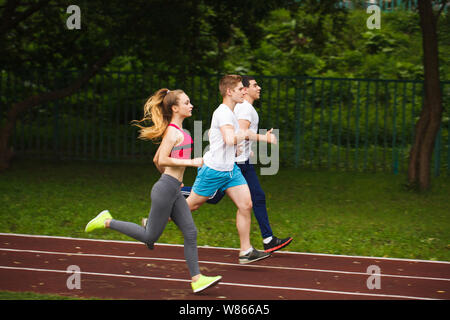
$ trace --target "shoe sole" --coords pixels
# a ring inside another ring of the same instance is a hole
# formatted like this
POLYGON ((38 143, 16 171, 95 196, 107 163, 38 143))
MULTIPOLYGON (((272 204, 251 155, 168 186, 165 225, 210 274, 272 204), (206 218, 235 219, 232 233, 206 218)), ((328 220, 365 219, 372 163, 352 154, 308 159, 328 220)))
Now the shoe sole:
POLYGON ((243 260, 239 259, 239 264, 247 264, 255 262, 261 260, 265 259, 271 256, 270 254, 266 255, 252 260, 243 260))
POLYGON ((215 281, 212 282, 202 287, 197 289, 194 291, 192 292, 197 293, 198 293, 205 290, 205 289, 210 288, 216 285, 221 281, 222 277, 221 277, 215 281))
POLYGON ((289 240, 283 243, 278 246, 265 250, 264 251, 264 252, 269 253, 279 250, 285 247, 290 244, 293 239, 294 238, 290 238, 289 240))

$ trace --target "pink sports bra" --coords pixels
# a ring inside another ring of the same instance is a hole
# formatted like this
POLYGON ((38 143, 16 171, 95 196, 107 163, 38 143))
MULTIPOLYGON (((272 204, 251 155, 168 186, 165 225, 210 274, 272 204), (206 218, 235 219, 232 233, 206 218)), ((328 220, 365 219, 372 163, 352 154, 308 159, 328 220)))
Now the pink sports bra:
POLYGON ((179 130, 183 133, 184 138, 181 144, 174 146, 171 152, 170 157, 174 158, 183 159, 190 159, 191 157, 191 153, 193 141, 191 137, 191 136, 174 124, 173 125, 172 123, 168 125, 174 127, 179 130))

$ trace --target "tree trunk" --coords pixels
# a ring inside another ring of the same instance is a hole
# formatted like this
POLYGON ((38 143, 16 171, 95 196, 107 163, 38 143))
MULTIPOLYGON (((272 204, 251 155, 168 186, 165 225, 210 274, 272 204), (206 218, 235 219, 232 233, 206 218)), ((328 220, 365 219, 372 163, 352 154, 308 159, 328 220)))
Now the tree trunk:
POLYGON ((417 123, 415 129, 415 140, 410 153, 408 176, 409 185, 422 191, 430 189, 431 171, 431 161, 436 137, 440 127, 441 123, 443 109, 442 106, 442 96, 440 84, 438 57, 437 17, 433 15, 431 0, 419 0, 418 3, 420 19, 420 23, 422 31, 424 74, 424 102, 419 121, 417 123))
POLYGON ((61 89, 32 96, 20 102, 13 104, 7 114, 5 125, 0 130, 0 172, 8 168, 9 168, 10 162, 14 154, 14 152, 10 146, 10 141, 16 121, 21 114, 32 107, 69 96, 76 92, 78 89, 86 83, 100 70, 112 59, 113 55, 112 51, 108 51, 81 76, 70 85, 61 89))

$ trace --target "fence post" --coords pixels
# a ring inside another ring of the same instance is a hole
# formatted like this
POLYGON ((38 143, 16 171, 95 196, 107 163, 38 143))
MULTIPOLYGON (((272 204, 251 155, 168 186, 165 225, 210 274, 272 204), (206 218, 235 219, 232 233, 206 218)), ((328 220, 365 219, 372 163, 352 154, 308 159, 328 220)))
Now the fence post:
POLYGON ((397 136, 396 128, 397 122, 396 123, 397 113, 397 88, 398 84, 399 83, 395 82, 394 88, 394 92, 393 113, 393 123, 392 142, 392 146, 393 166, 393 172, 394 174, 398 174, 399 165, 398 156, 398 151, 396 142, 397 136))
MULTIPOLYGON (((53 115, 54 119, 53 124, 53 156, 55 160, 59 160, 58 150, 59 134, 60 136, 59 127, 59 100, 57 101, 52 102, 53 108, 53 115)), ((53 78, 53 87, 56 87, 56 78, 53 78)))
POLYGON ((299 107, 301 94, 300 93, 300 89, 299 89, 296 84, 295 89, 295 147, 294 164, 295 168, 298 168, 299 163, 300 145, 300 114, 299 107))
POLYGON ((361 82, 362 81, 358 80, 357 87, 357 94, 356 109, 355 130, 355 158, 354 169, 357 170, 359 169, 359 153, 358 155, 359 147, 359 127, 360 107, 360 90, 361 82))
POLYGON ((328 156, 327 160, 329 169, 331 168, 332 158, 331 159, 332 147, 332 126, 333 120, 332 122, 333 108, 333 104, 334 106, 333 100, 334 96, 333 85, 334 84, 333 80, 330 80, 330 90, 329 109, 329 119, 328 138, 328 156))

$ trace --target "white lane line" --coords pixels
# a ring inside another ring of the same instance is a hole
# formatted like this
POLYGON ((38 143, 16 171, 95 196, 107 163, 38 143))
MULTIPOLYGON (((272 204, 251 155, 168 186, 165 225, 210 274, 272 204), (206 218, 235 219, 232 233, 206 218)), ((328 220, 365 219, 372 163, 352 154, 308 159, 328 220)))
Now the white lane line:
MULTIPOLYGON (((271 286, 252 284, 242 284, 236 283, 220 282, 220 285, 254 288, 283 290, 300 291, 323 293, 349 295, 362 296, 375 297, 399 299, 429 300, 440 300, 433 298, 425 297, 407 296, 399 295, 377 294, 355 292, 339 291, 326 290, 306 288, 271 286)), ((186 282, 190 282, 190 280, 182 279, 142 276, 128 275, 117 274, 101 273, 80 271, 80 274, 111 277, 128 278, 152 280, 186 282)), ((32 268, 18 267, 0 266, 0 269, 29 271, 42 272, 67 273, 67 270, 44 269, 32 268)))
MULTIPOLYGON (((121 259, 153 260, 165 261, 180 262, 184 263, 185 259, 149 257, 129 256, 116 255, 96 254, 82 253, 60 252, 34 250, 18 249, 0 248, 0 251, 30 253, 38 254, 61 255, 73 256, 94 257, 106 258, 121 259)), ((247 267, 265 269, 272 269, 296 271, 317 272, 328 273, 343 274, 368 276, 370 274, 364 272, 342 271, 338 270, 316 269, 292 267, 273 266, 261 265, 246 265, 244 266, 240 264, 211 261, 199 261, 199 263, 243 267, 247 267)), ((425 277, 419 276, 397 275, 386 274, 381 273, 380 277, 402 278, 409 279, 430 280, 439 281, 450 281, 450 279, 446 278, 425 277)))
MULTIPOLYGON (((446 264, 450 264, 450 261, 441 261, 427 260, 413 259, 401 258, 379 257, 362 256, 348 255, 339 255, 319 253, 305 253, 301 252, 281 251, 277 251, 276 254, 285 254, 317 256, 331 257, 342 258, 348 258, 378 260, 397 261, 412 262, 446 264)), ((69 240, 99 242, 131 244, 137 244, 142 245, 142 243, 135 241, 112 240, 100 239, 77 238, 60 236, 38 235, 23 234, 9 233, 0 233, 0 236, 13 236, 18 237, 41 238, 60 239, 69 240)), ((207 246, 198 246, 198 248, 208 249, 229 250, 238 251, 238 248, 215 247, 207 246)), ((159 246, 178 247, 182 247, 184 246, 179 244, 175 244, 155 243, 159 246)))

